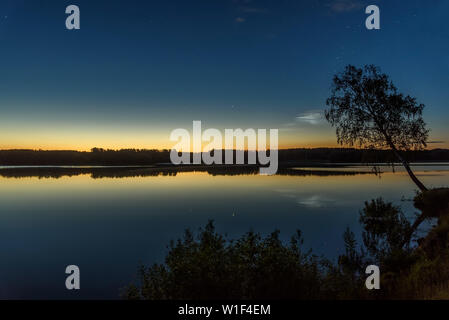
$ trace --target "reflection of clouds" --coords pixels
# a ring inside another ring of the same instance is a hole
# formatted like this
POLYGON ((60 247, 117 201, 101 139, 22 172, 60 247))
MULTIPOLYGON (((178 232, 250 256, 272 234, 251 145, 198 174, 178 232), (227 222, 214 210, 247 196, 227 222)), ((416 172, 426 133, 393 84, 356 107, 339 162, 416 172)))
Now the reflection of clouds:
POLYGON ((291 189, 277 189, 273 191, 280 193, 284 197, 289 198, 294 200, 298 205, 310 208, 320 208, 332 206, 335 206, 337 201, 334 199, 317 194, 311 195, 307 195, 295 194, 295 190, 291 189))
POLYGON ((336 201, 332 199, 322 197, 321 195, 312 195, 314 196, 306 197, 301 199, 297 199, 297 203, 300 205, 312 208, 317 208, 326 207, 332 205, 334 205, 336 201))

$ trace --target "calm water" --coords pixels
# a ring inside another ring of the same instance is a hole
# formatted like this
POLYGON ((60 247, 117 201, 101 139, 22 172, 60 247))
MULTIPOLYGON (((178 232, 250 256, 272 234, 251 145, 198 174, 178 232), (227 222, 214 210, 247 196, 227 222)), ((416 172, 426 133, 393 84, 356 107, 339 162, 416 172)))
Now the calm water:
MULTIPOLYGON (((218 231, 226 233, 231 237, 239 236, 250 229, 266 234, 278 228, 283 238, 287 240, 299 227, 303 232, 306 247, 312 247, 314 252, 334 259, 343 251, 342 233, 348 226, 359 235, 358 214, 365 200, 381 196, 402 206, 409 217, 414 211, 410 200, 415 192, 415 187, 404 172, 384 173, 381 178, 368 174, 344 175, 318 174, 262 176, 252 174, 230 175, 213 175, 206 172, 183 172, 175 174, 130 176, 125 175, 91 174, 86 171, 51 175, 46 168, 44 173, 8 174, 5 168, 0 168, 0 298, 119 298, 119 289, 134 279, 139 263, 162 262, 169 241, 180 236, 185 228, 196 229, 206 224, 209 219, 215 220, 218 231), (71 263, 81 268, 81 290, 74 292, 65 289, 65 267, 71 263)), ((414 168, 426 186, 433 187, 449 185, 449 163, 436 166, 419 166, 414 168)), ((363 171, 367 168, 357 167, 352 170, 363 171)))

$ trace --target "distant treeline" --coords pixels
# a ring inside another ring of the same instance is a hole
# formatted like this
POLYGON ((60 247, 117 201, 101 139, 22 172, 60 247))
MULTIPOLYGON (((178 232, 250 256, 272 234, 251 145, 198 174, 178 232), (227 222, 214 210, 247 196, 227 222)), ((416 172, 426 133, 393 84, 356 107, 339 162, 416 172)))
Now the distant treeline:
MULTIPOLYGON (((130 165, 150 165, 160 163, 170 163, 170 150, 164 150, 129 149, 113 150, 109 150, 98 148, 94 148, 90 151, 71 151, 17 150, 0 150, 0 165, 89 165, 129 166, 130 165)), ((279 162, 282 163, 311 163, 315 162, 324 163, 375 163, 390 162, 394 160, 393 156, 389 150, 369 150, 349 148, 315 148, 311 149, 299 148, 297 149, 285 149, 279 150, 279 162)), ((411 162, 428 162, 449 161, 449 149, 432 149, 434 150, 414 151, 404 152, 404 156, 411 162)), ((247 153, 244 158, 247 159, 247 153)))

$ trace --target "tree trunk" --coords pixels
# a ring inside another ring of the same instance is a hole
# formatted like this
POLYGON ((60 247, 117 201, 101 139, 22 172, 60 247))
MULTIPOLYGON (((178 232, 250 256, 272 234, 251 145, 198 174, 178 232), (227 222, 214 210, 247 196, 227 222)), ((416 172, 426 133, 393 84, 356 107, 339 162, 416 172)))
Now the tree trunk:
MULTIPOLYGON (((421 192, 428 191, 428 190, 423 184, 415 175, 411 169, 408 163, 400 154, 394 145, 390 140, 389 143, 392 150, 396 156, 400 161, 415 184, 417 185, 421 192)), ((412 236, 419 226, 425 219, 424 215, 422 212, 416 219, 412 226, 411 227, 409 232, 404 240, 403 246, 410 242, 412 236)))
POLYGON ((400 161, 406 170, 413 182, 417 185, 421 192, 429 190, 423 185, 423 184, 415 175, 411 169, 407 161, 406 162, 399 153, 394 144, 390 142, 390 146, 392 149, 392 150, 396 156, 400 161))

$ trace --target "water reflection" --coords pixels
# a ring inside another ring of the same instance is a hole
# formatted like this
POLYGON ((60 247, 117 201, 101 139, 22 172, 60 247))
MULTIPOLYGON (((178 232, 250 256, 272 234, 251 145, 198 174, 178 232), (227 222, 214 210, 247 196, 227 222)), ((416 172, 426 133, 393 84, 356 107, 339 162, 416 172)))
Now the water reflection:
MULTIPOLYGON (((410 218, 416 212, 411 202, 400 200, 413 198, 416 189, 407 174, 402 172, 383 174, 380 179, 367 171, 356 168, 350 172, 329 168, 288 169, 275 176, 260 176, 256 168, 237 168, 233 171, 198 168, 185 168, 181 170, 154 168, 62 168, 0 168, 0 298, 119 298, 119 288, 130 283, 140 262, 149 265, 155 262, 162 262, 168 241, 179 237, 185 228, 195 229, 214 219, 219 232, 235 239, 251 229, 266 235, 276 229, 281 230, 281 238, 287 240, 298 228, 303 230, 306 246, 313 248, 314 252, 332 258, 343 252, 342 233, 348 226, 357 233, 360 229, 357 216, 365 201, 380 196, 401 206, 410 218), (70 264, 80 265, 82 275, 82 290, 77 293, 64 290, 65 267, 70 264)), ((440 166, 435 172, 429 167, 417 171, 429 187, 448 185, 448 166, 440 166)))
MULTIPOLYGON (((70 177, 89 174, 92 179, 109 178, 144 177, 159 176, 175 176, 180 173, 191 172, 199 172, 206 173, 213 176, 219 176, 224 175, 228 176, 247 175, 259 175, 259 168, 255 166, 199 166, 177 167, 63 167, 65 166, 51 167, 45 166, 43 167, 0 167, 0 176, 7 178, 23 178, 27 177, 52 178, 70 177)), ((365 170, 349 169, 340 170, 321 168, 279 168, 277 175, 300 176, 307 176, 311 175, 322 176, 356 175, 361 174, 371 174, 373 173, 365 170)))

